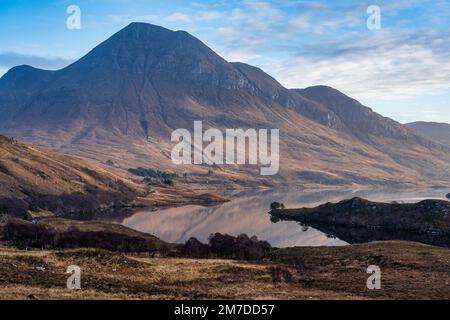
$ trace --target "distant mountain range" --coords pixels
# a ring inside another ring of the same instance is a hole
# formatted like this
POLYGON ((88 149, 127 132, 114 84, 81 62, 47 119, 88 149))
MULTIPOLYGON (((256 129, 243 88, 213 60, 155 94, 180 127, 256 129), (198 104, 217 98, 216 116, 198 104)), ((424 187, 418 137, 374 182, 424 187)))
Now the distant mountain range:
POLYGON ((242 63, 229 63, 196 38, 183 31, 173 31, 157 26, 141 23, 132 23, 99 45, 85 56, 66 68, 56 71, 39 70, 29 66, 20 66, 10 69, 0 80, 0 132, 33 142, 60 151, 74 154, 104 163, 107 159, 117 163, 124 169, 138 165, 202 176, 211 168, 203 166, 175 166, 170 159, 170 134, 176 128, 192 129, 194 120, 203 120, 205 127, 230 128, 269 128, 280 129, 280 174, 274 177, 260 177, 258 168, 249 167, 221 166, 209 180, 222 184, 227 182, 243 185, 271 185, 279 182, 307 185, 390 185, 398 184, 417 185, 423 184, 444 185, 450 181, 450 148, 393 120, 381 116, 357 101, 330 87, 320 86, 303 89, 287 89, 259 68, 242 63))
POLYGON ((414 122, 406 124, 409 127, 435 140, 441 142, 441 143, 450 147, 450 124, 445 123, 429 122, 414 122))

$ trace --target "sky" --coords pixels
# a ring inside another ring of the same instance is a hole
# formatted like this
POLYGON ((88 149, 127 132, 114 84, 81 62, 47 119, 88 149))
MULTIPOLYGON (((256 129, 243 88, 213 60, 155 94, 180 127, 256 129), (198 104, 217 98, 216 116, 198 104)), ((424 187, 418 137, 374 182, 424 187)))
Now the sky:
POLYGON ((0 76, 13 66, 26 64, 41 68, 55 70, 63 67, 82 57, 97 45, 131 22, 147 22, 175 30, 185 30, 197 37, 228 61, 240 61, 260 67, 288 88, 302 88, 315 85, 329 85, 356 99, 383 115, 401 122, 423 121, 450 122, 450 0, 342 0, 338 1, 324 0, 313 1, 301 0, 221 0, 215 1, 187 0, 0 0, 0 76), (80 8, 80 29, 69 29, 65 23, 71 15, 66 9, 73 4, 80 8), (380 9, 380 28, 368 28, 367 21, 371 22, 373 12, 367 13, 368 7, 375 5, 380 9))

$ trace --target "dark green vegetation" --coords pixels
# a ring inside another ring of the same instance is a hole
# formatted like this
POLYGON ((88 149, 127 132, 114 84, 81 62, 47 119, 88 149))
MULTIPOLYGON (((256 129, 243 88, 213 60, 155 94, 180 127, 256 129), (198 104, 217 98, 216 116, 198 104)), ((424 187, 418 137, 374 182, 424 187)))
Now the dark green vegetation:
POLYGON ((128 172, 135 175, 147 178, 164 179, 173 179, 179 176, 175 173, 168 172, 157 170, 150 168, 145 168, 139 167, 137 168, 132 168, 128 169, 128 172))
POLYGON ((276 202, 272 202, 270 206, 271 210, 280 209, 285 209, 285 207, 283 203, 276 202))

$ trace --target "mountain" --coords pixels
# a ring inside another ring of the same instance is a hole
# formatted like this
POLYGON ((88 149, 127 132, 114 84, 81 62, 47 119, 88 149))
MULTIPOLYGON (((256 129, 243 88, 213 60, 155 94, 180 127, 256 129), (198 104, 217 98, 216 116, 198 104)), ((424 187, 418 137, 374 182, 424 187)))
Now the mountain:
POLYGON ((405 125, 409 127, 437 141, 438 141, 447 146, 450 146, 450 124, 445 123, 429 122, 412 122, 405 125))
POLYGON ((112 160, 123 168, 141 166, 189 173, 191 183, 208 183, 209 187, 229 185, 272 185, 279 182, 307 185, 338 185, 447 184, 450 177, 447 165, 450 159, 450 149, 392 120, 381 116, 335 89, 323 86, 301 89, 287 89, 261 69, 242 63, 227 62, 199 40, 184 31, 173 31, 145 23, 132 23, 99 45, 75 63, 59 71, 45 71, 26 66, 13 67, 0 80, 0 132, 60 151, 73 154, 103 163, 107 160, 112 160), (206 177, 210 167, 189 165, 177 166, 170 161, 170 151, 174 144, 169 140, 173 129, 186 128, 192 132, 194 120, 203 120, 204 127, 227 128, 255 128, 280 129, 280 173, 273 177, 260 176, 257 167, 225 165, 215 169, 213 175, 206 177))

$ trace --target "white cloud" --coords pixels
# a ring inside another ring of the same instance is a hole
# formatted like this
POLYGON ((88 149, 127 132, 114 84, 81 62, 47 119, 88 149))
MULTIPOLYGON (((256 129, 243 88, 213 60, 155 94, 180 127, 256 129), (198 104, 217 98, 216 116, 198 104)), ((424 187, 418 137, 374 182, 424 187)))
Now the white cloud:
MULTIPOLYGON (((333 86, 359 98, 381 97, 385 99, 400 98, 450 89, 450 37, 446 32, 411 29, 404 31, 392 29, 385 29, 376 33, 366 31, 364 27, 366 22, 366 6, 362 5, 345 7, 338 10, 324 6, 308 6, 308 1, 291 1, 290 5, 302 5, 306 9, 295 15, 289 14, 274 3, 260 0, 245 0, 244 6, 224 12, 220 28, 209 30, 205 33, 213 48, 230 61, 239 61, 255 64, 276 78, 287 87, 304 87, 321 84, 333 86)), ((400 1, 394 6, 388 2, 382 2, 382 8, 391 13, 402 8, 408 8, 413 5, 421 4, 417 1, 400 1)))
POLYGON ((188 15, 180 12, 175 12, 170 15, 165 17, 164 19, 169 22, 175 22, 190 23, 192 22, 192 18, 188 15))
POLYGON ((418 44, 412 45, 399 43, 399 46, 383 47, 362 52, 361 51, 317 59, 313 57, 300 57, 286 60, 276 65, 272 61, 272 67, 268 66, 279 81, 288 87, 295 88, 321 84, 331 86, 342 90, 358 98, 371 98, 376 97, 391 98, 402 98, 409 96, 428 93, 450 88, 450 61, 446 55, 439 55, 428 48, 418 44))
POLYGON ((303 14, 303 15, 296 16, 296 17, 290 20, 290 27, 294 28, 298 31, 309 31, 311 28, 310 17, 307 15, 303 14))
POLYGON ((236 62, 249 61, 255 60, 261 58, 260 54, 255 53, 253 49, 251 48, 245 47, 242 47, 238 48, 229 50, 226 54, 228 61, 236 62))
MULTIPOLYGON (((418 29, 385 29, 376 33, 365 31, 367 4, 354 5, 342 4, 328 6, 320 2, 297 0, 243 0, 240 6, 222 6, 218 3, 194 5, 189 9, 175 12, 163 19, 170 27, 188 29, 195 26, 195 35, 205 42, 226 59, 230 61, 240 61, 256 65, 275 77, 287 87, 303 87, 320 84, 330 85, 358 98, 369 99, 374 97, 386 99, 399 98, 450 89, 450 37, 448 32, 424 33, 418 29)), ((426 1, 412 0, 400 0, 395 2, 384 0, 378 0, 384 15, 396 16, 400 10, 414 6, 427 9, 426 1)))
POLYGON ((223 13, 216 11, 206 11, 204 12, 200 12, 196 20, 207 21, 212 21, 223 18, 224 17, 223 13))

